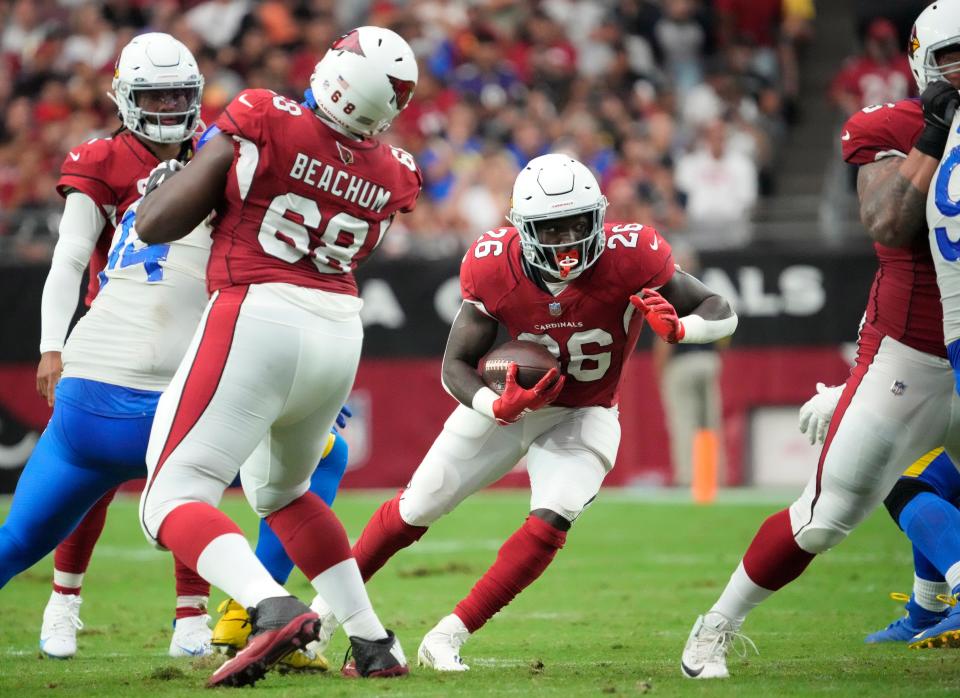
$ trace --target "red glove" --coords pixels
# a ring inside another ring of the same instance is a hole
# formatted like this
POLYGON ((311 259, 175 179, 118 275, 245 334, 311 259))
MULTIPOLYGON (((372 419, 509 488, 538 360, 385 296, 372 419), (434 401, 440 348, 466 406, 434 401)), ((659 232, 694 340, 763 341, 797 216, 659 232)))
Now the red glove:
POLYGON ((558 397, 564 386, 565 378, 555 367, 546 373, 534 387, 529 389, 522 388, 516 381, 518 368, 516 363, 511 363, 506 373, 505 388, 500 397, 493 403, 492 408, 495 417, 500 425, 504 426, 516 422, 528 412, 539 409, 551 403, 558 397))
POLYGON ((682 340, 685 334, 685 329, 676 312, 675 308, 661 295, 656 290, 643 289, 640 296, 630 295, 630 301, 637 309, 641 311, 653 331, 667 343, 674 344, 682 340))

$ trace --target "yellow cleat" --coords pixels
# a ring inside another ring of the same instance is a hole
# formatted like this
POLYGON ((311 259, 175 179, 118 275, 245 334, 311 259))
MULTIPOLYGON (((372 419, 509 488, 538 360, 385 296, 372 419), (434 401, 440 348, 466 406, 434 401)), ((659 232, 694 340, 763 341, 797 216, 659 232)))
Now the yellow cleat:
POLYGON ((329 662, 323 655, 315 653, 308 649, 298 650, 286 656, 278 663, 276 667, 281 673, 294 672, 326 672, 329 668, 329 662))
POLYGON ((212 632, 211 644, 215 650, 232 656, 238 651, 244 648, 252 631, 252 625, 246 609, 232 599, 228 598, 219 605, 217 610, 221 614, 212 632))

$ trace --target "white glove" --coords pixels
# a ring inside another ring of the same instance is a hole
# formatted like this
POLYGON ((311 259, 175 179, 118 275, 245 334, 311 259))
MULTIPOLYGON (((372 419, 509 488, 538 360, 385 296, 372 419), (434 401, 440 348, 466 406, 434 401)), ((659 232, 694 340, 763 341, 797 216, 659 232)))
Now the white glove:
POLYGON ((145 197, 149 194, 161 184, 178 172, 183 169, 184 164, 175 159, 171 159, 161 162, 151 170, 148 176, 144 194, 145 197))
POLYGON ((826 386, 822 383, 816 383, 817 394, 802 405, 799 411, 799 428, 802 433, 806 434, 811 445, 824 442, 829 425, 845 385, 831 386, 826 386))

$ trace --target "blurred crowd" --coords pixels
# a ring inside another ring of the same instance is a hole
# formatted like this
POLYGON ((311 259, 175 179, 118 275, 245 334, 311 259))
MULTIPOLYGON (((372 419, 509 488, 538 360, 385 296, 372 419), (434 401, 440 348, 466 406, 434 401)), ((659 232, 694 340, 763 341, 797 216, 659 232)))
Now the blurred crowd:
POLYGON ((420 61, 420 80, 413 101, 385 137, 416 155, 425 177, 422 199, 415 212, 397 221, 384 246, 388 254, 455 255, 484 230, 504 223, 514 174, 531 157, 557 150, 575 155, 595 170, 609 199, 608 220, 638 220, 681 235, 685 229, 712 232, 696 239, 720 246, 748 242, 750 216, 758 198, 777 186, 772 174, 778 147, 797 112, 798 50, 811 39, 814 0, 397 0, 391 1, 249 0, 102 0, 17 0, 0 5, 0 238, 20 241, 21 254, 48 254, 62 204, 54 188, 65 152, 81 141, 111 134, 120 124, 107 96, 118 51, 138 32, 171 32, 193 51, 204 75, 203 115, 208 124, 243 87, 266 87, 290 96, 300 96, 316 63, 336 37, 355 25, 372 24, 393 28, 411 43, 420 61))

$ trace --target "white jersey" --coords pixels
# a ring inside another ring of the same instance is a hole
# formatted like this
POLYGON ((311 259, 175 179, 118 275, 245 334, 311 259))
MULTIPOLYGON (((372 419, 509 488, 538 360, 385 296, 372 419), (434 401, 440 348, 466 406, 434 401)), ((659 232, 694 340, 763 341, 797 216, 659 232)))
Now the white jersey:
POLYGON ((148 246, 139 239, 135 229, 135 212, 139 201, 131 205, 115 230, 106 266, 100 276, 100 289, 90 309, 71 332, 63 350, 64 377, 83 378, 141 390, 162 391, 167 387, 189 345, 208 300, 205 272, 211 246, 210 227, 204 223, 182 239, 166 244, 148 246))
POLYGON ((927 200, 926 216, 929 228, 929 242, 936 270, 943 311, 944 339, 947 346, 960 338, 960 173, 956 170, 960 162, 960 110, 952 124, 944 155, 931 183, 927 200))

